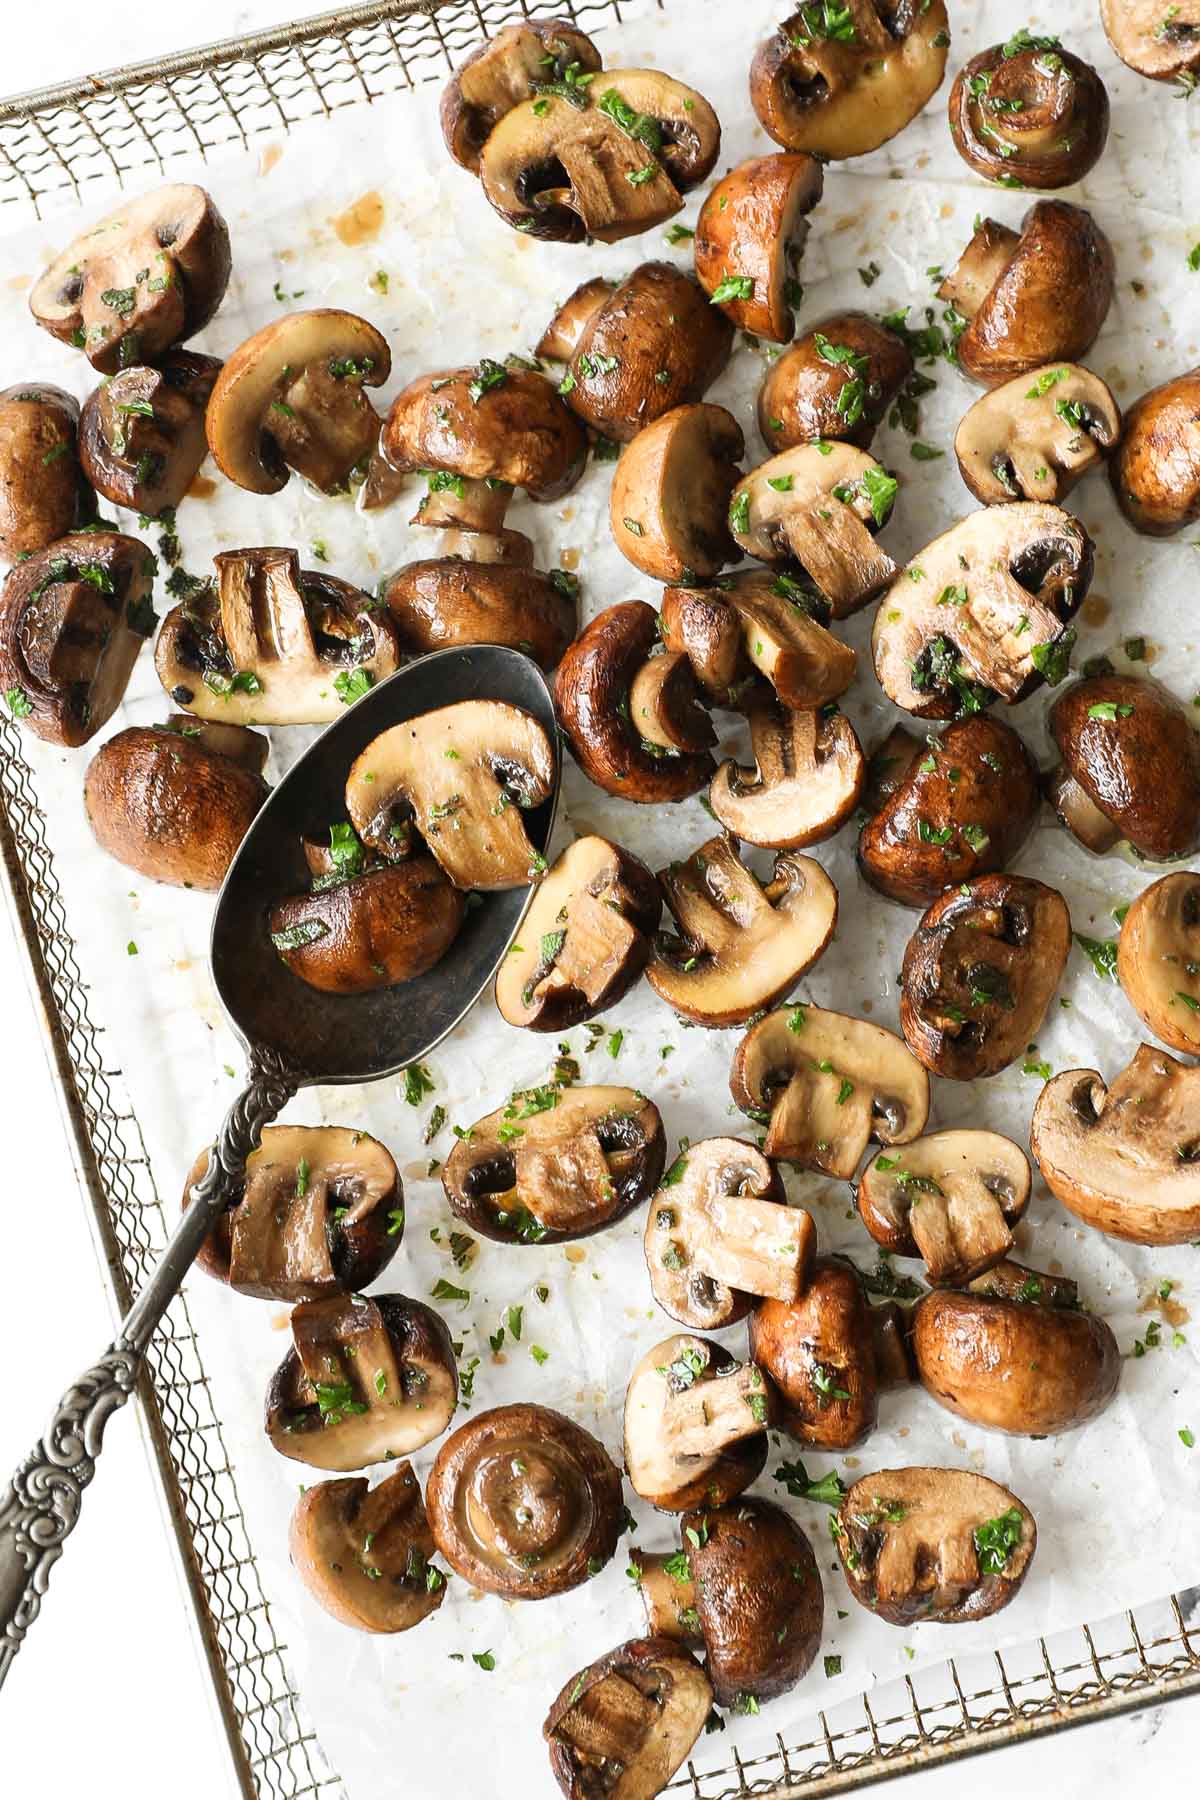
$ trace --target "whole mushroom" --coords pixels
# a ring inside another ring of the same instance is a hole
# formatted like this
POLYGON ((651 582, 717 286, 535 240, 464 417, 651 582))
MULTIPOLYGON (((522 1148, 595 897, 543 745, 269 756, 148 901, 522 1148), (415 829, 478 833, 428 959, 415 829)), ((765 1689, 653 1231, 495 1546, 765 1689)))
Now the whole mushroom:
POLYGON ((728 172, 708 193, 698 217, 693 248, 697 277, 714 306, 720 306, 736 328, 776 343, 790 342, 794 331, 793 311, 804 295, 797 275, 809 229, 807 216, 821 199, 824 178, 822 162, 807 154, 776 154, 747 160, 728 172))
POLYGON ((697 403, 674 408, 640 431, 618 461, 610 492, 610 527, 618 549, 640 571, 663 583, 711 579, 738 556, 728 529, 729 500, 742 473, 737 462, 744 452, 744 437, 735 419, 722 407, 697 403))
POLYGON ((892 1153, 880 1151, 864 1169, 856 1185, 855 1197, 860 1217, 872 1237, 889 1253, 923 1258, 930 1283, 962 1284, 973 1279, 1003 1260, 1014 1247, 1012 1228, 1026 1212, 1032 1187, 1028 1160, 1016 1144, 992 1131, 960 1129, 931 1133, 892 1153))
POLYGON ((960 474, 974 496, 988 506, 1019 500, 1058 502, 1115 447, 1121 432, 1121 414, 1111 391, 1100 378, 1077 364, 1059 363, 1015 377, 983 395, 966 411, 955 433, 954 447, 960 474))
POLYGON ((691 1656, 673 1638, 632 1639, 590 1664, 566 1683, 551 1706, 543 1727, 555 1779, 567 1800, 587 1800, 591 1795, 608 1794, 623 1800, 653 1800, 668 1784, 689 1755, 710 1714, 714 1692, 708 1678, 691 1656))
POLYGON ((492 550, 498 541, 490 534, 464 531, 454 534, 454 553, 408 563, 383 583, 380 591, 403 655, 416 656, 459 645, 500 644, 524 651, 547 673, 557 664, 576 632, 577 578, 560 569, 545 574, 522 562, 493 561, 492 550))
POLYGON ((494 126, 516 105, 542 94, 574 89, 582 96, 589 77, 602 67, 602 57, 592 40, 568 18, 523 21, 501 29, 462 62, 443 91, 440 106, 440 121, 445 145, 456 162, 473 173, 479 173, 481 152, 494 126))
POLYGON ((1190 870, 1164 876, 1143 890, 1129 907, 1120 928, 1116 971, 1127 998, 1148 1028, 1170 1048, 1191 1055, 1200 1054, 1200 877, 1190 870))
POLYGON ((1075 683, 1057 698, 1047 721, 1062 761, 1047 779, 1047 794, 1062 823, 1087 848, 1101 854, 1125 838, 1141 856, 1157 861, 1189 855, 1200 846, 1200 740, 1186 708, 1157 681, 1130 675, 1107 674, 1088 677, 1075 683))
POLYGON ((1187 97, 1194 91, 1200 66, 1200 0, 1182 0, 1164 11, 1157 0, 1100 0, 1100 19, 1113 50, 1127 66, 1150 79, 1175 82, 1181 95, 1187 97))
POLYGON ((633 1491, 660 1510, 684 1512, 695 1506, 722 1506, 741 1494, 762 1472, 768 1451, 767 1428, 773 1417, 774 1398, 767 1379, 754 1362, 741 1364, 716 1341, 680 1333, 650 1348, 634 1367, 627 1389, 624 1413, 624 1462, 633 1491))
POLYGON ((1063 48, 1056 37, 1036 38, 1025 34, 975 54, 959 71, 949 97, 950 130, 957 151, 974 173, 1010 186, 1052 191, 1081 180, 1099 160, 1107 141, 1110 109, 1107 91, 1095 68, 1063 48))
POLYGON ((39 383, 15 385, 0 392, 0 559, 11 562, 39 553, 81 524, 88 509, 77 448, 79 406, 73 396, 56 387, 39 383))
POLYGON ((773 454, 806 443, 843 441, 866 450, 887 411, 913 373, 913 355, 901 335, 864 313, 853 310, 825 316, 769 365, 756 401, 759 432, 773 454))
POLYGON ((441 1606, 446 1590, 445 1576, 431 1560, 435 1548, 416 1476, 406 1460, 373 1489, 363 1477, 325 1481, 303 1490, 290 1519, 289 1546, 292 1564, 313 1598, 338 1622, 365 1632, 393 1634, 413 1628, 441 1606))
MULTIPOLYGON (((1200 516, 1200 368, 1166 382, 1141 396, 1127 412, 1120 442, 1108 468, 1114 495, 1128 523, 1147 536, 1171 536, 1200 516)), ((1200 22, 1198 18, 1196 39, 1198 63, 1200 59, 1200 22)))
POLYGON ((180 504, 206 456, 205 410, 221 366, 219 359, 176 350, 155 365, 127 367, 95 389, 83 406, 79 427, 79 457, 90 486, 115 504, 156 519, 180 504))

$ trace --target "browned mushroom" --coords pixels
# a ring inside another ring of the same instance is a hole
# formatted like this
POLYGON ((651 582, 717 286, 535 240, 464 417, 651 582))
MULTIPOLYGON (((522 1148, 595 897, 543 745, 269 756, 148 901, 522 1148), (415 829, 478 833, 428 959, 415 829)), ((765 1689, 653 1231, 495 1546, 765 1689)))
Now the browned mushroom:
POLYGON ((995 1132, 968 1129, 936 1132, 908 1144, 902 1152, 876 1154, 857 1181, 855 1198, 859 1214, 870 1235, 889 1253, 924 1258, 930 1283, 963 1284, 1002 1261, 1014 1246, 1012 1227, 1025 1214, 1031 1192, 1031 1174, 1027 1158, 1018 1146, 995 1132))
POLYGON ((731 495, 742 473, 737 464, 745 449, 741 427, 723 407, 693 403, 673 409, 639 432, 617 464, 610 493, 610 523, 614 541, 630 562, 653 579, 666 583, 709 579, 738 556, 727 525, 731 495))
POLYGON ((311 1596, 338 1622, 369 1633, 395 1633, 413 1628, 440 1607, 446 1591, 445 1575, 430 1561, 435 1549, 416 1476, 406 1460, 372 1490, 362 1477, 327 1481, 303 1490, 292 1515, 288 1542, 292 1563, 311 1596))
POLYGON ((426 1503, 435 1544, 449 1565, 474 1588, 510 1599, 537 1600, 564 1593, 582 1584, 612 1558, 621 1531, 624 1511, 620 1473, 600 1442, 576 1422, 549 1407, 519 1403, 483 1411, 458 1428, 441 1447, 427 1482, 426 1503))
POLYGON ((779 452, 804 443, 844 441, 866 450, 888 409, 913 372, 913 357, 902 337, 862 312, 847 311, 825 317, 769 365, 758 396, 757 415, 761 434, 771 452, 779 452))
POLYGON ((1100 17, 1111 46, 1121 60, 1138 73, 1157 81, 1174 81, 1182 97, 1189 97, 1196 87, 1200 65, 1200 3, 1196 0, 1185 0, 1164 10, 1158 0, 1100 0, 1100 17))
POLYGON ((87 507, 77 450, 78 404, 73 396, 56 387, 40 383, 19 385, 0 391, 0 559, 15 561, 40 552, 83 522, 87 507))
POLYGON ((710 1714, 714 1690, 702 1669, 678 1643, 664 1638, 633 1639, 593 1662, 565 1684, 552 1705, 543 1726, 554 1777, 567 1800, 587 1800, 594 1795, 612 1795, 614 1800, 652 1800, 666 1787, 690 1753, 710 1714))
POLYGON ((985 394, 968 409, 956 431, 954 446, 960 474, 972 494, 988 506, 1015 500, 1058 502, 1116 445, 1121 429, 1121 414, 1111 391, 1100 378, 1077 364, 1061 363, 1018 376, 985 394))
POLYGON ((708 799, 715 818, 738 839, 767 848, 799 849, 834 836, 857 806, 867 773, 860 742, 850 721, 835 708, 789 710, 764 697, 752 697, 747 703, 755 768, 743 767, 731 760, 721 764, 711 785, 708 799))
POLYGON ((1164 876, 1143 890, 1130 905, 1121 926, 1117 956, 1117 975, 1128 999, 1147 1027, 1172 1049, 1193 1055, 1200 1054, 1200 877, 1190 870, 1164 876))
POLYGON ((695 271, 711 302, 721 307, 737 329, 780 343, 790 342, 794 331, 793 311, 804 295, 797 275, 809 229, 807 216, 821 199, 824 178, 821 161, 807 154, 776 154, 747 160, 728 172, 708 194, 698 217, 694 243, 695 271))
POLYGON ((440 106, 440 121, 445 144, 455 161, 475 174, 479 172, 480 153, 493 127, 516 105, 544 93, 559 93, 567 89, 585 95, 588 78, 602 67, 602 56, 590 38, 568 18, 523 21, 500 30, 465 59, 443 91, 440 106))
POLYGON ((859 609, 895 576, 898 566, 875 542, 874 534, 890 519, 898 484, 871 456, 846 443, 833 445, 803 444, 769 459, 738 482, 730 507, 729 524, 735 540, 749 555, 773 565, 799 564, 837 619, 859 609))
POLYGON ((1192 854, 1200 844, 1200 739, 1184 706, 1156 681, 1129 675, 1095 675, 1075 683, 1056 700, 1047 721, 1063 761, 1048 779, 1047 793, 1062 822, 1085 847, 1101 853, 1124 838, 1143 856, 1157 861, 1192 854))
POLYGON ((976 54, 959 71, 949 97, 950 131, 957 150, 972 171, 988 179, 1029 189, 1054 190, 1081 180, 1098 161, 1107 141, 1110 109, 1106 87, 1094 68, 1062 47, 1057 37, 1032 37, 1026 32, 976 54))
POLYGON ((491 541, 487 533, 459 533, 457 554, 408 563, 384 583, 380 594, 390 616, 402 654, 417 656, 462 644, 502 644, 524 651, 546 672, 554 667, 575 635, 577 580, 560 569, 544 573, 518 563, 478 559, 476 540, 491 541))
POLYGON ((755 1363, 740 1364, 718 1342, 680 1333, 647 1350, 630 1375, 624 1410, 624 1457, 626 1471, 635 1493, 661 1510, 683 1512, 697 1505, 722 1506, 743 1492, 763 1470, 768 1448, 766 1428, 772 1419, 773 1395, 766 1379, 755 1363))
POLYGON ((741 709, 748 693, 753 693, 755 674, 765 677, 786 709, 822 708, 848 689, 856 672, 856 654, 824 628, 830 614, 829 604, 812 586, 781 573, 745 569, 708 588, 669 587, 662 599, 661 632, 669 653, 685 653, 702 691, 717 705, 741 709))
MULTIPOLYGON (((1127 412, 1121 440, 1108 468, 1113 491, 1126 520, 1137 530, 1149 536, 1170 536, 1200 516, 1200 368, 1166 382, 1141 396, 1127 412)), ((1200 19, 1197 20, 1196 57, 1200 67, 1200 19)))
POLYGON ((94 489, 115 504, 154 518, 179 505, 206 456, 205 410, 222 364, 215 358, 176 350, 152 366, 127 367, 95 390, 84 404, 79 424, 79 454, 85 475, 94 489))

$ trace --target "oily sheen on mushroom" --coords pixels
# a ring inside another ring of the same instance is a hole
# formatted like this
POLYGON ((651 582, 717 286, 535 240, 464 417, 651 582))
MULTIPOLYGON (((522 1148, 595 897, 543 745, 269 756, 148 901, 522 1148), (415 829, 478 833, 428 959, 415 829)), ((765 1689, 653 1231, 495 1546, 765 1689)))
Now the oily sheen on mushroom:
POLYGON ((325 1481, 303 1490, 292 1514, 288 1543, 293 1566, 315 1601, 339 1623, 371 1634, 393 1634, 413 1628, 440 1608, 446 1593, 445 1575, 431 1562, 435 1549, 418 1482, 409 1462, 403 1461, 373 1489, 363 1477, 325 1481))

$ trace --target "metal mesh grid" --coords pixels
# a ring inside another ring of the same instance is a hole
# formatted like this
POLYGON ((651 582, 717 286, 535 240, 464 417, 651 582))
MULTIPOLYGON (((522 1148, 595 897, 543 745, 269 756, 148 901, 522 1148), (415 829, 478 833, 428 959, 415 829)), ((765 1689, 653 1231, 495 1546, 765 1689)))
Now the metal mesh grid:
MULTIPOLYGON (((484 35, 513 17, 571 14, 590 31, 622 20, 622 0, 562 0, 548 7, 519 0, 391 0, 201 51, 0 103, 0 202, 36 210, 46 198, 168 164, 438 78, 484 35)), ((818 1713, 806 1739, 789 1745, 777 1733, 753 1759, 721 1754, 716 1743, 669 1790, 701 1800, 836 1793, 927 1764, 1200 1689, 1200 1590, 1179 1596, 1003 1654, 959 1658, 818 1713)), ((149 1352, 151 1418, 172 1464, 181 1540, 203 1587, 201 1621, 228 1688, 221 1698, 243 1750, 241 1772, 247 1791, 287 1800, 346 1797, 307 1720, 264 1592, 184 1296, 174 1302, 149 1352)), ((165 1240, 165 1220, 141 1133, 117 1072, 105 1064, 102 1028, 92 1021, 32 776, 14 726, 0 722, 0 804, 27 892, 29 953, 40 962, 57 1016, 50 1025, 67 1060, 105 1202, 100 1225, 118 1253, 114 1276, 121 1304, 142 1285, 165 1240)))

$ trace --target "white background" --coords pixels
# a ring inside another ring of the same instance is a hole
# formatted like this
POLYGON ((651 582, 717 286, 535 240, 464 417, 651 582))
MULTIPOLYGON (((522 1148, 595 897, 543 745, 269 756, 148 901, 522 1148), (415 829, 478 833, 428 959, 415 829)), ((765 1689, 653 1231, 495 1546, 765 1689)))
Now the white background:
MULTIPOLYGON (((141 1800, 168 1787, 173 1800, 223 1800, 237 1791, 188 1622, 182 1581, 134 1416, 127 1412, 113 1424, 98 1477, 32 1640, 18 1660, 0 1702, 0 1788, 38 1800, 57 1800, 82 1786, 97 1800, 141 1800)), ((38 1435, 61 1388, 100 1351, 111 1329, 108 1304, 87 1231, 16 946, 0 926, 0 991, 5 1001, 4 1102, 10 1274, 0 1321, 0 1354, 8 1374, 0 1417, 0 1471, 7 1469, 38 1435)), ((107 0, 99 7, 74 1, 48 34, 32 9, 20 9, 6 24, 3 84, 12 92, 277 22, 283 0, 208 0, 147 10, 140 0, 107 0)), ((1193 1700, 1023 1747, 1019 1766, 1010 1752, 974 1761, 965 1777, 977 1800, 1008 1797, 1018 1781, 1028 1792, 1106 1800, 1176 1784, 1200 1725, 1200 1701, 1193 1700)), ((908 1778, 888 1789, 899 1799, 945 1800, 965 1781, 960 1766, 908 1778)))

